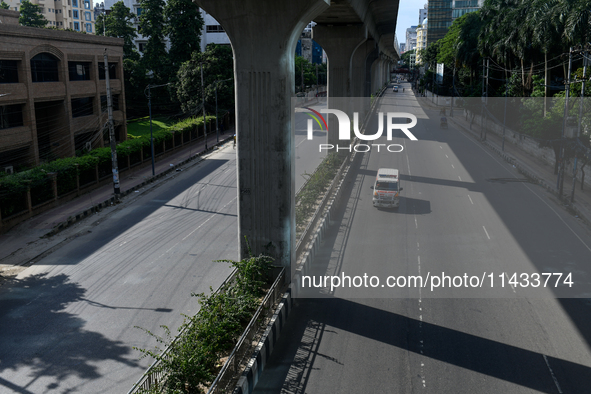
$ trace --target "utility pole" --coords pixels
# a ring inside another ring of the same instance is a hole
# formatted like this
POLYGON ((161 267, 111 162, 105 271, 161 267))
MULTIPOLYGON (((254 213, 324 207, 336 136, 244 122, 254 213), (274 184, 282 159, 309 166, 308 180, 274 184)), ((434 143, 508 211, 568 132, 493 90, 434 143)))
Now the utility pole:
POLYGON ((149 108, 150 128, 150 139, 151 155, 152 171, 152 175, 155 176, 155 172, 154 153, 153 132, 152 125, 152 121, 151 100, 151 87, 149 84, 147 88, 148 90, 148 104, 149 108))
POLYGON ((572 46, 569 49, 569 61, 568 74, 566 83, 565 88, 565 102, 564 111, 563 126, 561 136, 560 157, 559 161, 558 182, 558 187, 559 197, 562 198, 563 192, 564 183, 565 157, 565 134, 567 122, 568 112, 568 108, 570 88, 571 79, 572 57, 572 46))
POLYGON ((502 151, 504 151, 505 140, 506 126, 506 115, 507 105, 508 85, 508 79, 505 80, 506 84, 505 96, 504 111, 503 127, 502 140, 502 151))
POLYGON ((483 59, 482 83, 482 87, 481 108, 481 129, 480 138, 482 139, 484 127, 484 110, 485 90, 485 59, 483 59))
MULTIPOLYGON (((581 127, 583 116, 584 97, 585 91, 586 74, 588 58, 589 51, 588 53, 588 47, 586 44, 583 54, 583 70, 582 83, 581 94, 579 104, 579 111, 577 131, 577 139, 581 134, 581 127)), ((575 202, 574 201, 575 190, 577 169, 577 156, 575 152, 573 172, 573 181, 571 195, 571 203, 575 202)))
POLYGON ((206 115, 205 110, 204 91, 204 87, 203 66, 203 61, 201 64, 201 86, 202 98, 203 118, 203 122, 205 141, 205 150, 207 151, 208 147, 207 146, 207 136, 206 115))
POLYGON ((109 67, 108 64, 107 50, 105 47, 104 56, 104 61, 105 75, 107 99, 108 117, 108 126, 109 130, 110 144, 112 159, 112 164, 113 184, 115 197, 118 198, 120 193, 120 183, 118 169, 116 146, 116 142, 114 128, 113 118, 112 101, 110 85, 109 67))
POLYGON ((453 113, 455 88, 455 73, 456 69, 455 68, 455 63, 452 75, 452 90, 451 101, 450 106, 451 104, 450 113, 450 117, 453 117, 454 115, 453 113))

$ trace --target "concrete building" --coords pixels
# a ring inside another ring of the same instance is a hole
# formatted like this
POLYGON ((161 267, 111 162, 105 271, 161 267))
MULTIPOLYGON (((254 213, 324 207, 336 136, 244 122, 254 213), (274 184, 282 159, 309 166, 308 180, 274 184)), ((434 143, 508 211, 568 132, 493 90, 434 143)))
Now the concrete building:
POLYGON ((428 19, 424 19, 424 24, 418 26, 416 32, 417 30, 416 53, 416 64, 422 64, 421 54, 421 50, 427 49, 427 31, 428 19))
MULTIPOLYGON (((55 27, 59 29, 69 29, 83 32, 91 34, 95 34, 95 19, 91 0, 30 0, 31 4, 40 5, 42 14, 48 22, 47 27, 55 27)), ((10 6, 9 10, 20 11, 21 0, 2 0, 10 6)))
POLYGON ((424 23, 424 20, 427 18, 428 14, 428 4, 425 4, 423 9, 419 9, 419 20, 418 24, 421 25, 425 24, 424 23))
POLYGON ((472 12, 479 10, 482 6, 485 0, 453 0, 452 9, 452 21, 462 16, 467 13, 472 12))
POLYGON ((202 31, 201 40, 201 51, 204 51, 206 46, 211 43, 223 45, 230 45, 230 40, 223 28, 215 18, 203 10, 201 8, 201 12, 204 22, 204 27, 202 31))
POLYGON ((123 75, 123 43, 122 39, 55 30, 18 26, 19 13, 15 11, 0 10, 0 99, 0 170, 37 165, 42 162, 61 157, 74 156, 76 151, 105 145, 108 141, 108 134, 103 127, 107 120, 106 87, 103 51, 107 50, 117 140, 126 140, 126 117, 123 75))
POLYGON ((429 0, 428 5, 428 25, 427 27, 429 31, 428 38, 428 45, 437 41, 445 36, 451 25, 452 21, 452 4, 453 0, 429 0))
POLYGON ((406 43, 400 43, 399 46, 400 50, 400 54, 404 54, 402 53, 406 52, 406 43))
POLYGON ((416 47, 416 42, 417 34, 416 30, 417 26, 410 26, 412 27, 406 29, 406 51, 414 50, 416 47))

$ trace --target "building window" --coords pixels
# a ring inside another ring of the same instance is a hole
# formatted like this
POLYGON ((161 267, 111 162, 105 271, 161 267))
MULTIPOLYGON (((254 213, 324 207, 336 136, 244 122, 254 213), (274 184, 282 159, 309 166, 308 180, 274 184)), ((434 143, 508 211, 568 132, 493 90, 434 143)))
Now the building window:
POLYGON ((13 83, 18 83, 18 76, 17 61, 13 60, 0 60, 0 84, 13 83))
POLYGON ((137 8, 137 16, 141 16, 142 12, 142 8, 137 8))
POLYGON ((18 104, 14 105, 10 105, 0 106, 0 129, 23 126, 22 104, 18 104))
POLYGON ((138 43, 138 49, 140 53, 143 53, 145 49, 145 43, 138 43))
POLYGON ((73 10, 73 18, 75 19, 79 19, 79 15, 78 10, 73 10))
POLYGON ((86 9, 90 9, 91 7, 90 8, 90 3, 89 1, 85 1, 84 4, 84 8, 86 9))
POLYGON ((73 118, 91 115, 93 115, 93 97, 84 97, 86 98, 71 99, 72 113, 73 118))
POLYGON ((46 53, 41 53, 32 58, 30 62, 31 64, 32 82, 55 82, 59 81, 58 70, 58 59, 54 56, 50 54, 46 53))
POLYGON ((86 26, 86 32, 91 33, 92 33, 92 25, 91 23, 87 23, 86 26))
MULTIPOLYGON (((101 97, 101 112, 103 113, 107 112, 108 108, 107 97, 106 95, 102 96, 101 97)), ((113 111, 118 111, 119 109, 119 95, 112 95, 112 101, 113 111)))
MULTIPOLYGON (((108 63, 109 71, 109 78, 110 80, 115 79, 117 79, 116 69, 117 67, 117 63, 108 63)), ((99 79, 104 81, 105 77, 105 72, 104 61, 103 63, 102 61, 98 63, 99 71, 99 79)))
POLYGON ((206 28, 206 32, 209 33, 220 33, 224 32, 224 30, 222 26, 220 25, 207 25, 206 28))
POLYGON ((74 30, 79 31, 80 31, 80 29, 79 22, 74 22, 74 30))
POLYGON ((78 0, 72 0, 72 4, 74 7, 78 7, 78 0))
POLYGON ((69 74, 69 81, 75 81, 90 80, 90 62, 68 62, 69 74))
POLYGON ((91 21, 91 13, 89 12, 85 12, 85 20, 87 21, 91 21))

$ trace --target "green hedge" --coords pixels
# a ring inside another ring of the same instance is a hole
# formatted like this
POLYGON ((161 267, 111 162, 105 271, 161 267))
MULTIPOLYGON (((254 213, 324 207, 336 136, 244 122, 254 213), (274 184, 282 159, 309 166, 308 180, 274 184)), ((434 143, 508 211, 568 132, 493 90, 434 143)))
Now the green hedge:
MULTIPOLYGON (((76 189, 76 180, 77 174, 75 165, 78 164, 79 172, 82 173, 99 165, 99 178, 111 173, 111 151, 109 147, 95 149, 83 156, 62 158, 29 170, 10 175, 0 174, 0 210, 2 217, 10 216, 26 209, 26 201, 23 197, 30 183, 32 193, 33 205, 40 204, 53 198, 53 191, 47 177, 47 173, 57 173, 58 196, 66 194, 76 189)), ((167 129, 153 132, 154 144, 161 144, 174 138, 174 134, 186 132, 193 132, 197 135, 203 135, 203 117, 189 118, 178 122, 167 129)), ((128 156, 139 154, 145 148, 150 149, 150 138, 145 135, 119 143, 116 148, 119 162, 125 162, 128 156)), ((209 123, 216 120, 214 116, 205 117, 209 123)))

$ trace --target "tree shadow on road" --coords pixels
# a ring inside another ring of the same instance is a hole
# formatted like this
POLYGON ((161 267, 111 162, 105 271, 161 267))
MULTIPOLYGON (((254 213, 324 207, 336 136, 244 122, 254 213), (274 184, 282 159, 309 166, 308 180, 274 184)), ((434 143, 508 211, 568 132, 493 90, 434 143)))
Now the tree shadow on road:
POLYGON ((0 295, 0 331, 2 335, 2 345, 0 349, 0 393, 7 389, 15 392, 30 393, 51 391, 60 388, 60 392, 79 392, 80 388, 71 387, 73 383, 84 384, 91 380, 101 377, 97 363, 108 359, 134 367, 139 367, 137 363, 129 358, 132 348, 118 341, 112 341, 99 333, 84 330, 85 321, 64 310, 71 304, 84 300, 85 290, 79 284, 71 282, 66 274, 51 276, 45 273, 29 276, 23 279, 12 279, 1 288, 0 295), (66 388, 60 383, 71 379, 66 388))

